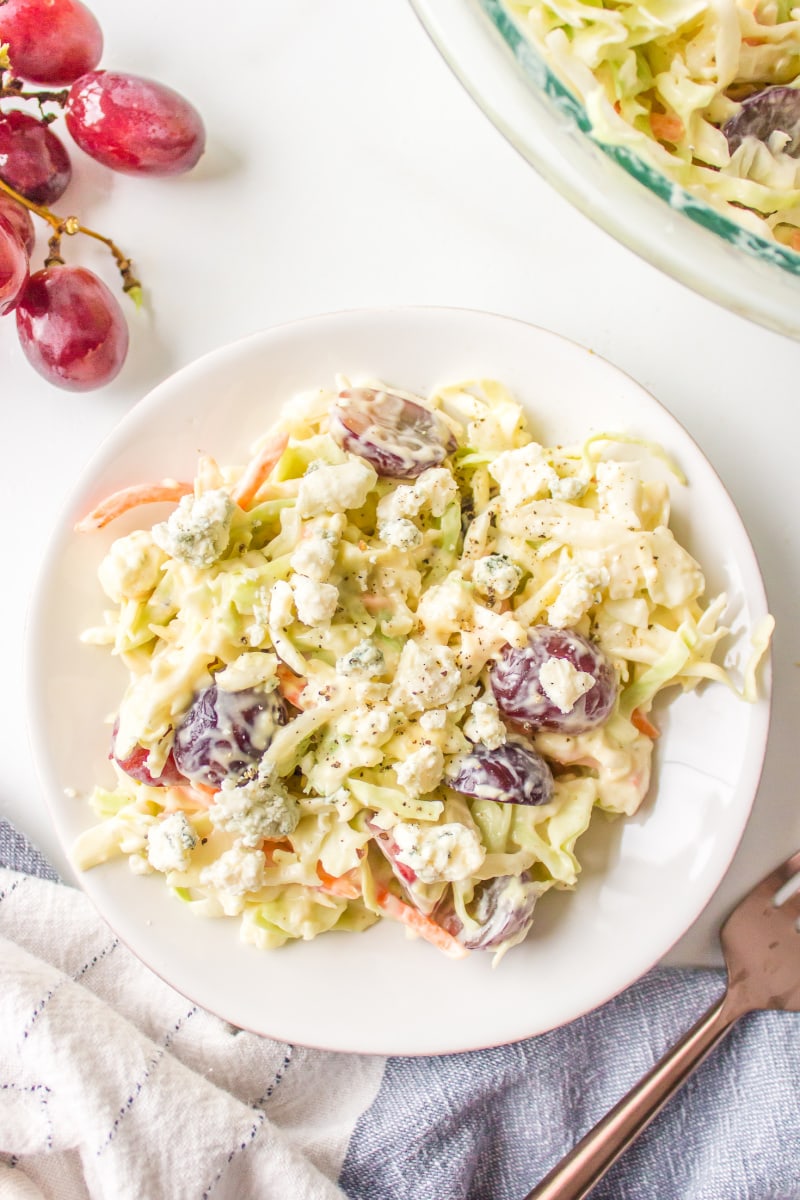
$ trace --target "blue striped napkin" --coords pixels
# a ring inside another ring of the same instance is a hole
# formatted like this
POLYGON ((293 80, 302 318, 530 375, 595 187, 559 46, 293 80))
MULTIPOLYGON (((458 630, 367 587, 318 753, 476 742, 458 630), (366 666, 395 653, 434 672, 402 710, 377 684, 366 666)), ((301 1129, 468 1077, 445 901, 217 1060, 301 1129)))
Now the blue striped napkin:
MULTIPOLYGON (((307 1050, 235 1030, 171 991, 121 947, 81 894, 57 882, 54 870, 23 837, 0 822, 0 1198, 130 1200, 282 1200, 519 1200, 723 991, 723 974, 713 970, 657 969, 616 999, 565 1027, 508 1047, 426 1059, 362 1057, 307 1050)), ((744 1018, 592 1193, 592 1200, 800 1200, 800 1015, 761 1012, 744 1018)))

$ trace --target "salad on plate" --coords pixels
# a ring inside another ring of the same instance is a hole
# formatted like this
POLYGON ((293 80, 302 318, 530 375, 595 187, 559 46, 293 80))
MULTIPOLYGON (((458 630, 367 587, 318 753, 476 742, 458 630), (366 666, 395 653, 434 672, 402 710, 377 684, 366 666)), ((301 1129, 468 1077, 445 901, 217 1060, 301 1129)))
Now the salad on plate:
POLYGON ((725 595, 706 599, 703 572, 670 529, 670 481, 683 478, 659 447, 627 433, 596 433, 577 446, 543 445, 516 398, 493 379, 446 385, 424 399, 380 382, 339 380, 336 387, 293 396, 244 464, 224 465, 203 454, 194 479, 125 488, 102 501, 77 527, 88 533, 152 502, 166 503, 165 518, 116 538, 99 567, 99 581, 111 606, 82 639, 119 657, 129 680, 110 723, 110 781, 96 787, 89 800, 98 821, 77 838, 72 857, 82 870, 124 855, 134 873, 162 876, 173 895, 199 916, 238 918, 243 941, 267 949, 334 930, 363 930, 383 917, 455 957, 484 948, 499 958, 528 934, 539 897, 551 888, 574 888, 581 868, 575 846, 596 813, 633 815, 648 793, 655 740, 654 700, 664 688, 717 680, 755 698, 757 664, 768 642, 772 619, 753 632, 754 652, 738 684, 714 655, 724 636, 725 595))

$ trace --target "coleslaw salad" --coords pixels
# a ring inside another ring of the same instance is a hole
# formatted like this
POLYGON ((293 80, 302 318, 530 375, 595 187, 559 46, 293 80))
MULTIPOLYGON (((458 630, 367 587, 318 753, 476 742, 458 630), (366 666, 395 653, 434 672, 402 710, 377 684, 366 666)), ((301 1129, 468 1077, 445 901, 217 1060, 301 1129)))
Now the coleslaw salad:
POLYGON ((513 396, 492 379, 439 387, 425 400, 369 380, 354 391, 343 379, 336 387, 293 398, 247 463, 224 467, 203 456, 194 479, 123 489, 97 507, 78 526, 88 534, 138 505, 167 500, 171 516, 115 541, 100 567, 100 582, 112 605, 83 639, 121 658, 130 680, 115 717, 111 785, 96 787, 89 802, 100 821, 78 839, 72 855, 81 870, 123 855, 140 874, 161 873, 174 895, 199 916, 238 918, 243 940, 267 949, 332 930, 363 930, 380 918, 398 921, 454 958, 481 947, 500 956, 529 933, 535 902, 548 888, 574 888, 580 868, 575 845, 596 813, 632 814, 648 793, 654 739, 652 704, 664 687, 694 688, 704 678, 736 686, 745 700, 755 698, 757 664, 768 643, 772 620, 754 631, 751 665, 737 684, 714 656, 725 635, 725 596, 705 599, 702 571, 669 530, 669 486, 682 478, 658 448, 626 433, 594 436, 578 447, 542 446, 513 396), (600 678, 551 653, 546 661, 538 696, 561 714, 554 728, 531 729, 503 713, 493 676, 512 649, 523 651, 542 627, 589 640, 614 672, 613 706, 600 723, 576 734, 568 726, 600 678), (434 465, 416 461, 410 474, 392 478, 346 443, 332 416, 344 395, 390 396, 398 412, 423 410, 422 456, 431 428, 442 454, 434 465), (515 795, 490 772, 477 788, 465 782, 471 764, 507 767, 514 746, 546 763, 548 787, 534 797, 515 795))

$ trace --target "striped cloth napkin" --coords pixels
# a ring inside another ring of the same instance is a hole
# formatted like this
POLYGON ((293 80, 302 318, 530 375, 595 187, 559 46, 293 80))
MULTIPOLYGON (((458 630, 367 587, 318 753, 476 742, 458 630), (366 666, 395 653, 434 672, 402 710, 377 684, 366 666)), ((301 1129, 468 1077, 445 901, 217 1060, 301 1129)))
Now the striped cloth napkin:
MULTIPOLYGON (((720 971, 657 970, 599 1010, 563 1028, 515 1045, 457 1055, 410 1059, 347 1055, 306 1049, 240 1031, 193 1005, 142 966, 108 929, 83 894, 58 882, 52 869, 20 835, 0 820, 0 1200, 401 1200, 519 1200, 722 991, 720 971)), ((593 1200, 800 1200, 800 1016, 764 1012, 746 1017, 593 1192, 593 1200)))

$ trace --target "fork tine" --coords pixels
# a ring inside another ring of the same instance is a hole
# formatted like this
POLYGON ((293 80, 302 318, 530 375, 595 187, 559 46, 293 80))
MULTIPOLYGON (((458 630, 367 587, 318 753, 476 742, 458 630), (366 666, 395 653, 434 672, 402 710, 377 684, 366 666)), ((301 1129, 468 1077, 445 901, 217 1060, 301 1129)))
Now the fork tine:
POLYGON ((795 920, 800 919, 800 886, 792 893, 778 906, 778 910, 785 915, 795 918, 795 920))
MULTIPOLYGON (((760 899, 765 904, 770 903, 780 888, 800 872, 800 849, 771 872, 755 886, 747 898, 754 901, 760 899)), ((785 902, 791 903, 791 899, 785 902)))

